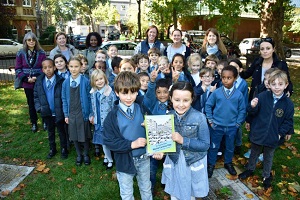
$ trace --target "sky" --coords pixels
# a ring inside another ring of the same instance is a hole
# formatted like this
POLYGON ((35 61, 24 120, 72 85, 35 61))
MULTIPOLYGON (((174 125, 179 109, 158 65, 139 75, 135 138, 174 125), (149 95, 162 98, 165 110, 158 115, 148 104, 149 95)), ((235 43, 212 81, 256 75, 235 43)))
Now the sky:
POLYGON ((292 0, 292 3, 297 5, 295 6, 299 8, 300 8, 300 0, 292 0))

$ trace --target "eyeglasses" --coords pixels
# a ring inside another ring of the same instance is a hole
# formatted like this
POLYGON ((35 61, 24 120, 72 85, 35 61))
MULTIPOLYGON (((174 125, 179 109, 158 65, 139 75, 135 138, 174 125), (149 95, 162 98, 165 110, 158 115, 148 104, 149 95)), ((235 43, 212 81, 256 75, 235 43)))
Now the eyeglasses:
POLYGON ((264 42, 268 42, 272 44, 274 44, 273 39, 271 37, 267 37, 265 38, 261 38, 260 43, 264 42))
POLYGON ((201 78, 208 79, 214 78, 210 76, 201 76, 201 78))
POLYGON ((36 42, 36 40, 31 38, 32 39, 27 39, 28 42, 36 42))

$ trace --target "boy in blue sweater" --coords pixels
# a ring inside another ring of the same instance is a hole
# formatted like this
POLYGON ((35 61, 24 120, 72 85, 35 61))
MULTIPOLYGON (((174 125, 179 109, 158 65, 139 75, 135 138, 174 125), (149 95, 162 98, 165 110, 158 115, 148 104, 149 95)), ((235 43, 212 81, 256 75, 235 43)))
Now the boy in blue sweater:
POLYGON ((40 75, 37 80, 34 89, 34 101, 37 112, 40 112, 44 120, 47 125, 48 137, 50 149, 49 153, 46 157, 49 159, 56 155, 57 151, 55 140, 55 126, 59 134, 61 151, 61 158, 65 160, 68 156, 67 145, 67 136, 64 126, 65 128, 64 116, 63 112, 61 96, 62 86, 64 79, 55 73, 56 68, 52 59, 46 58, 42 63, 42 69, 44 74, 40 75))
POLYGON ((265 189, 271 188, 271 182, 273 177, 271 173, 273 158, 275 150, 281 137, 285 137, 288 141, 291 137, 289 133, 293 128, 293 124, 294 106, 291 100, 287 96, 284 91, 289 84, 287 75, 284 71, 276 70, 270 74, 269 83, 270 91, 266 91, 259 94, 256 98, 252 99, 247 108, 248 113, 248 117, 251 117, 251 124, 249 137, 251 142, 251 154, 248 163, 247 170, 238 175, 240 179, 245 179, 250 176, 252 176, 256 167, 256 161, 262 150, 263 152, 263 185, 265 189))
POLYGON ((233 66, 230 65, 223 68, 221 76, 223 86, 215 90, 210 96, 207 101, 205 108, 206 115, 209 123, 211 127, 211 141, 210 148, 208 152, 208 175, 209 179, 212 176, 216 161, 217 157, 217 153, 223 136, 225 136, 225 147, 224 162, 224 166, 228 171, 232 175, 236 175, 237 173, 232 164, 232 160, 234 153, 234 140, 238 129, 240 125, 244 122, 246 114, 246 109, 243 95, 240 91, 235 88, 234 83, 237 78, 238 74, 237 69, 233 66))
POLYGON ((134 199, 133 192, 133 179, 136 174, 142 200, 151 200, 152 198, 150 176, 150 160, 146 153, 146 135, 145 128, 141 125, 144 121, 144 115, 149 113, 148 109, 142 105, 142 100, 137 97, 139 89, 141 85, 137 74, 127 71, 123 71, 116 78, 114 88, 116 94, 119 98, 111 112, 109 112, 104 122, 104 143, 112 152, 113 150, 116 165, 117 177, 120 189, 120 195, 122 199, 134 199))

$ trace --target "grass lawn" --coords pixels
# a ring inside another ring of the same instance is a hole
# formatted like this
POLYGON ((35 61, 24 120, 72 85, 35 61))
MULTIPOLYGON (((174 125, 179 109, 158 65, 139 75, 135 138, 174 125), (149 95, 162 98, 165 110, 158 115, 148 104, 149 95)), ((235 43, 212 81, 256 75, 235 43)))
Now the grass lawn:
MULTIPOLYGON (((52 159, 46 159, 49 149, 47 135, 46 131, 41 130, 41 122, 39 122, 39 130, 36 134, 31 132, 26 99, 23 90, 14 90, 12 83, 1 83, 0 89, 0 163, 31 166, 37 167, 35 171, 28 176, 17 188, 14 192, 8 195, 5 199, 75 199, 99 199, 103 200, 107 199, 119 199, 119 189, 114 170, 110 171, 106 171, 104 166, 102 166, 102 158, 97 159, 93 156, 93 148, 90 152, 92 163, 90 166, 75 166, 75 160, 76 156, 74 147, 72 148, 68 159, 62 160, 58 154, 52 159)), ((257 180, 248 180, 248 183, 252 182, 253 190, 260 194, 263 199, 270 195, 270 199, 299 199, 300 185, 300 152, 298 152, 300 135, 300 94, 300 85, 299 81, 300 73, 300 68, 295 66, 290 66, 290 72, 292 80, 294 84, 294 95, 291 97, 295 105, 295 114, 294 118, 295 128, 295 133, 290 141, 276 150, 275 155, 273 168, 275 175, 273 182, 273 192, 264 194, 260 191, 261 185, 261 168, 256 169, 257 180)), ((159 183, 157 189, 157 196, 153 199, 168 199, 168 195, 163 192, 159 183)), ((243 170, 244 159, 236 157, 236 161, 239 165, 241 170, 243 170)), ((135 189, 136 199, 140 199, 136 184, 135 189)), ((248 142, 243 147, 243 152, 247 151, 248 142)), ((245 141, 247 141, 247 133, 244 134, 245 141)), ((161 174, 160 172, 157 177, 160 178, 161 174)))

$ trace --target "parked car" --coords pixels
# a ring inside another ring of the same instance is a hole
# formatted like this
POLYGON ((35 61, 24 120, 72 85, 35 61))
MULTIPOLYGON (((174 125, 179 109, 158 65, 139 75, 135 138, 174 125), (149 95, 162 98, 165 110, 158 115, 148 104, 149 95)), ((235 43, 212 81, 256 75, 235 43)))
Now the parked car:
MULTIPOLYGON (((239 45, 240 50, 242 55, 251 54, 257 54, 259 53, 259 49, 261 38, 244 38, 239 45)), ((290 48, 286 46, 283 46, 283 48, 285 55, 286 58, 290 58, 292 56, 292 52, 290 48)))
POLYGON ((73 44, 75 48, 82 50, 86 48, 86 36, 79 36, 81 35, 73 37, 73 44))
MULTIPOLYGON (((184 39, 185 41, 194 53, 195 52, 199 52, 202 46, 206 31, 187 31, 185 34, 184 39)), ((234 57, 240 57, 241 53, 239 48, 231 39, 224 35, 222 35, 220 36, 227 50, 229 56, 234 57)))
POLYGON ((17 52, 22 48, 23 48, 23 44, 17 42, 12 40, 13 39, 0 39, 0 56, 3 57, 15 57, 17 52))
POLYGON ((109 47, 109 46, 114 45, 118 48, 118 52, 119 54, 122 58, 127 57, 134 55, 134 52, 135 48, 137 45, 136 43, 129 41, 106 41, 108 42, 103 42, 100 48, 107 51, 109 47))

